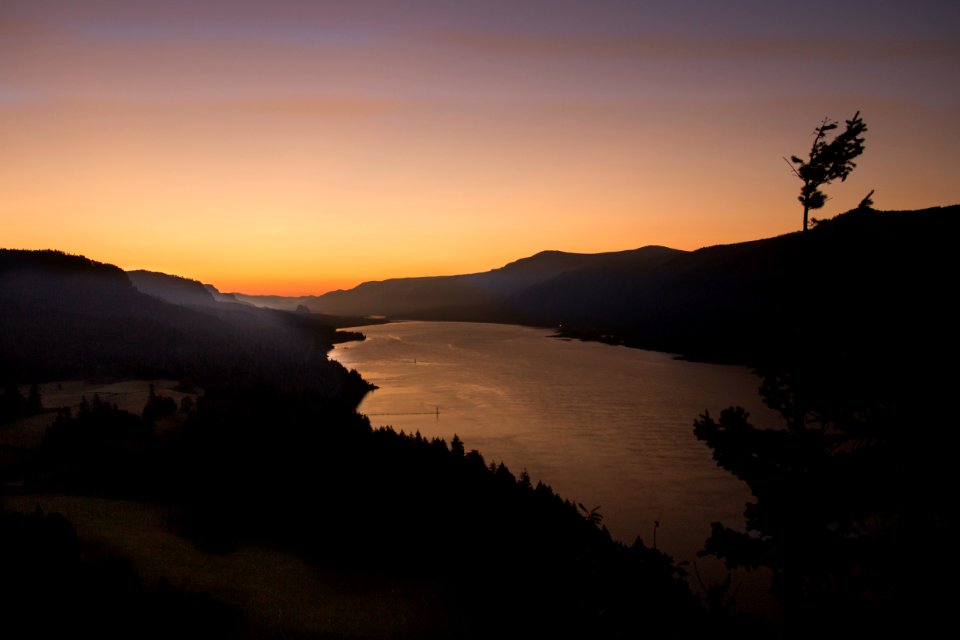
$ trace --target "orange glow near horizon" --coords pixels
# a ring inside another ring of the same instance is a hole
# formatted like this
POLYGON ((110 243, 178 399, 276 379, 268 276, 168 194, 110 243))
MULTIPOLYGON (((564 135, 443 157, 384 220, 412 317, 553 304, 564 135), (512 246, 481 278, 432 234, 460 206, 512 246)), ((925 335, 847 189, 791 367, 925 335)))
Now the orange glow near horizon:
MULTIPOLYGON (((10 2, 0 10, 0 247, 62 250, 130 269, 143 268, 199 279, 225 291, 307 296, 376 279, 484 271, 546 249, 593 253, 659 244, 687 250, 797 231, 801 218, 797 181, 780 158, 807 151, 810 133, 825 114, 841 121, 860 109, 867 124, 866 150, 848 181, 825 188, 831 199, 819 218, 851 209, 872 188, 878 209, 914 209, 960 202, 954 157, 960 145, 957 20, 951 3, 932 3, 923 13, 895 3, 861 25, 859 15, 835 11, 834 31, 812 46, 803 30, 772 8, 730 17, 731 9, 716 14, 709 31, 683 17, 692 11, 646 9, 618 3, 531 3, 532 14, 495 1, 482 11, 423 0, 404 4, 404 11, 372 0, 376 12, 286 0, 259 7, 243 4, 227 18, 214 9, 176 0, 161 7, 76 8, 73 3, 10 2)), ((721 11, 704 1, 694 14, 721 11)))

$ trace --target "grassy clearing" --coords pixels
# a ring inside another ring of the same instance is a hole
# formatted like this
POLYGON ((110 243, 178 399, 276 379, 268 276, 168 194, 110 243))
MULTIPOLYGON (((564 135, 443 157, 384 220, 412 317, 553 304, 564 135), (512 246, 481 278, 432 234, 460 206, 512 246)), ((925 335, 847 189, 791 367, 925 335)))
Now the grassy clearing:
POLYGON ((100 396, 101 400, 115 404, 121 409, 139 415, 147 399, 152 384, 157 394, 171 397, 179 405, 183 397, 197 398, 198 392, 189 393, 178 390, 179 384, 176 380, 156 380, 128 380, 111 382, 74 380, 53 382, 40 385, 40 391, 43 404, 45 408, 78 407, 84 395, 89 401, 95 393, 100 396))
MULTIPOLYGON (((33 449, 40 446, 44 434, 56 417, 56 410, 67 407, 76 412, 84 396, 89 401, 97 394, 102 401, 115 404, 121 409, 137 415, 141 414, 148 398, 150 386, 154 386, 156 394, 172 398, 179 406, 183 398, 188 397, 194 400, 203 392, 186 392, 178 389, 179 384, 176 380, 129 380, 113 382, 72 380, 38 384, 44 409, 43 413, 16 420, 0 429, 0 447, 19 449, 33 449)), ((154 432, 162 438, 183 426, 184 416, 180 412, 157 421, 154 432)), ((23 386, 20 390, 25 396, 29 391, 29 386, 23 386)))
POLYGON ((409 580, 392 580, 335 572, 313 566, 294 554, 257 546, 243 546, 228 554, 211 554, 200 551, 174 531, 170 524, 174 513, 168 508, 131 501, 75 496, 35 495, 5 496, 2 506, 9 511, 31 512, 38 504, 46 513, 61 513, 71 521, 81 540, 102 552, 127 557, 148 588, 164 577, 173 585, 194 592, 205 592, 240 612, 253 636, 260 637, 287 637, 418 638, 448 635, 443 595, 435 585, 409 580))

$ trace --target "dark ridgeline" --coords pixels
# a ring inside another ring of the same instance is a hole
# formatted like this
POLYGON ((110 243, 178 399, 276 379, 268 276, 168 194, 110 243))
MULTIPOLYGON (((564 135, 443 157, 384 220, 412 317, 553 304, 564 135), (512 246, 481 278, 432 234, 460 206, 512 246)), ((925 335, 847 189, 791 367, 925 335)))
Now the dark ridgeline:
POLYGON ((945 345, 932 342, 949 333, 951 319, 948 277, 953 271, 954 244, 960 224, 960 206, 898 212, 860 208, 819 224, 806 233, 797 232, 773 238, 687 251, 653 247, 624 252, 588 255, 545 252, 486 273, 432 278, 409 278, 366 283, 348 291, 333 292, 306 302, 314 311, 389 316, 393 319, 496 321, 560 328, 560 334, 682 354, 690 358, 761 366, 808 355, 811 349, 824 354, 844 353, 853 348, 876 353, 895 350, 898 357, 919 349, 942 349, 945 345))
POLYGON ((640 268, 656 265, 681 251, 662 247, 653 246, 635 250, 596 254, 574 254, 556 251, 545 251, 487 272, 463 275, 391 279, 364 283, 352 289, 335 291, 319 296, 288 298, 273 296, 248 296, 233 294, 240 299, 260 305, 278 308, 292 308, 300 303, 315 312, 359 316, 388 316, 394 319, 457 320, 503 322, 514 322, 521 320, 510 303, 511 297, 520 296, 532 287, 547 282, 564 273, 607 265, 621 265, 640 268))
MULTIPOLYGON (((311 560, 320 570, 390 581, 416 579, 444 594, 440 609, 389 632, 416 637, 560 636, 614 637, 642 630, 668 636, 698 635, 711 618, 727 629, 738 623, 721 612, 708 613, 668 558, 638 542, 630 548, 611 540, 596 514, 584 514, 546 488, 466 450, 457 438, 452 444, 372 427, 354 409, 370 385, 325 357, 335 331, 312 314, 266 310, 217 300, 199 283, 160 274, 125 274, 115 267, 56 252, 0 251, 0 349, 11 421, 43 409, 41 397, 34 408, 15 385, 80 377, 99 380, 173 378, 200 393, 194 401, 177 404, 152 389, 140 416, 93 395, 74 409, 49 407, 52 422, 38 450, 5 449, 0 474, 8 490, 132 499, 174 508, 179 532, 209 553, 228 553, 242 543, 284 548, 311 560), (154 425, 174 415, 182 428, 160 437, 154 425)), ((258 637, 262 631, 250 618, 199 595, 169 587, 143 588, 129 568, 111 569, 89 554, 61 517, 5 514, 0 519, 0 592, 27 606, 6 610, 0 626, 45 635, 62 632, 65 618, 39 615, 47 607, 76 616, 74 629, 95 627, 109 637, 139 620, 146 625, 169 608, 171 625, 192 617, 216 634, 258 637), (18 550, 31 535, 41 540, 24 555, 18 550)), ((168 626, 159 623, 148 632, 159 636, 168 626)))

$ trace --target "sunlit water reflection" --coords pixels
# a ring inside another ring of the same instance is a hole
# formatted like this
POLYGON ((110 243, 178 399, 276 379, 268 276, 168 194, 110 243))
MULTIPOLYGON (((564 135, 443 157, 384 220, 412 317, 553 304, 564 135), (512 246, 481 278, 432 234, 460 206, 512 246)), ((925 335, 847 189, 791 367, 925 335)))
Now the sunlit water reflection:
POLYGON ((458 433, 468 449, 477 448, 488 461, 504 462, 515 474, 526 468, 534 483, 544 481, 563 497, 600 509, 613 536, 630 544, 638 534, 650 545, 655 521, 660 521, 657 546, 679 560, 692 560, 708 535, 710 522, 742 523, 744 503, 751 497, 746 485, 715 465, 710 450, 693 436, 692 421, 706 409, 713 414, 737 403, 752 413, 773 420, 757 395, 759 380, 745 368, 686 362, 663 353, 551 338, 548 330, 506 325, 464 323, 414 322, 362 327, 366 342, 341 344, 330 355, 380 388, 368 395, 359 408, 375 424, 448 440, 458 433))

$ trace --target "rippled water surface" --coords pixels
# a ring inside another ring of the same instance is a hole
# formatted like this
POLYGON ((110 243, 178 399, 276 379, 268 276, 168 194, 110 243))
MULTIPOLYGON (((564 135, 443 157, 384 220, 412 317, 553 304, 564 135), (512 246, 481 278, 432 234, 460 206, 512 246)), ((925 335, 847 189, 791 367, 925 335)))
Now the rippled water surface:
POLYGON ((760 381, 745 368, 680 361, 664 353, 552 338, 547 330, 507 325, 433 322, 411 322, 363 327, 367 340, 337 346, 330 355, 378 386, 359 407, 374 423, 449 440, 458 433, 468 449, 478 449, 488 461, 504 462, 515 474, 526 468, 534 483, 543 481, 564 497, 599 509, 613 536, 630 543, 638 535, 651 544, 655 520, 660 522, 657 546, 678 559, 692 559, 708 534, 711 521, 741 524, 744 504, 751 497, 746 485, 716 466, 707 447, 693 437, 692 421, 706 409, 715 415, 733 403, 746 407, 752 414, 771 418, 756 392, 760 381))

